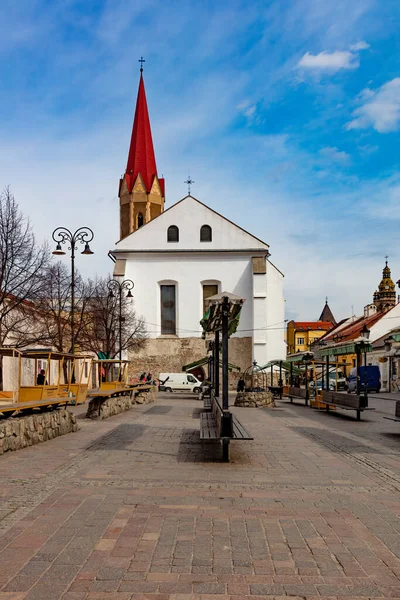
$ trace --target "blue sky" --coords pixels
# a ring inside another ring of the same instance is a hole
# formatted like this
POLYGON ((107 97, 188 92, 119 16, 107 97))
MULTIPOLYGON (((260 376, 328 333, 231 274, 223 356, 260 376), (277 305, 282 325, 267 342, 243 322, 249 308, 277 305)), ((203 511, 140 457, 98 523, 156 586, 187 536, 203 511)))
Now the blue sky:
POLYGON ((273 262, 284 272, 288 318, 317 319, 327 295, 337 319, 362 311, 380 280, 386 253, 395 279, 400 279, 400 145, 400 8, 397 0, 335 0, 283 0, 243 2, 237 0, 172 2, 156 0, 5 0, 0 5, 0 55, 1 109, 0 186, 9 185, 42 240, 58 225, 78 227, 86 223, 95 229, 94 256, 78 261, 84 274, 105 274, 111 270, 107 252, 118 238, 118 178, 125 169, 138 83, 138 57, 145 56, 145 80, 159 174, 166 177, 168 206, 186 194, 185 180, 190 170, 194 182, 193 195, 269 243, 273 262))

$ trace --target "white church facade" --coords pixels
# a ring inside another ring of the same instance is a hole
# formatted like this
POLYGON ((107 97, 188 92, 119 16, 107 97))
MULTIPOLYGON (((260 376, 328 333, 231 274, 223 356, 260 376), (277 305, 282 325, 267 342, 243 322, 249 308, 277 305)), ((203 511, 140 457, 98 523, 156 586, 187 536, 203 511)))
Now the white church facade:
POLYGON ((205 347, 200 322, 205 310, 207 298, 219 292, 230 292, 245 299, 238 330, 230 340, 230 362, 244 369, 255 359, 259 365, 286 356, 283 284, 283 274, 270 262, 268 245, 190 195, 164 210, 164 180, 158 180, 143 80, 141 75, 138 98, 126 173, 120 182, 121 239, 110 253, 114 261, 114 278, 134 280, 134 310, 145 319, 149 340, 141 354, 130 357, 137 366, 135 370, 148 369, 154 373, 181 371, 183 366, 205 356, 205 347))

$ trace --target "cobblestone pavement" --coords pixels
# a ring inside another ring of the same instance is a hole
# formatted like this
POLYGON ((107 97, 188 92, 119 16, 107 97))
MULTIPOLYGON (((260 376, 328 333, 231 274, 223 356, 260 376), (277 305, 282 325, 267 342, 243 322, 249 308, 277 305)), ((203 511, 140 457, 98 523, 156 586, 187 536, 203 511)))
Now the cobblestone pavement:
POLYGON ((221 463, 219 445, 199 442, 200 402, 192 398, 165 394, 152 405, 144 405, 102 422, 87 422, 80 418, 81 431, 0 458, 1 496, 0 521, 0 600, 226 600, 237 600, 287 597, 318 598, 400 598, 400 424, 385 420, 379 408, 357 423, 352 413, 327 414, 281 401, 275 409, 235 409, 235 413, 254 436, 254 440, 231 443, 231 464, 221 463))

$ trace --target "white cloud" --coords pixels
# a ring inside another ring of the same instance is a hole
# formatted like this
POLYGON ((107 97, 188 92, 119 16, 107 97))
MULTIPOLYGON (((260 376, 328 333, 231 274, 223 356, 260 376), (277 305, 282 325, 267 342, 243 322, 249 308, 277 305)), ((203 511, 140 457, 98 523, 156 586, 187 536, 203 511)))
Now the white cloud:
POLYGON ((249 100, 245 100, 243 101, 237 105, 237 109, 239 110, 243 110, 247 108, 250 104, 250 102, 249 100))
POLYGON ((251 118, 253 117, 257 107, 256 104, 250 104, 252 103, 248 100, 243 100, 238 106, 237 104, 237 109, 241 111, 246 117, 251 118))
POLYGON ((256 109, 256 105, 251 105, 245 110, 244 114, 248 117, 250 118, 251 117, 254 115, 256 109))
POLYGON ((340 69, 353 69, 358 67, 359 65, 358 57, 348 51, 336 51, 331 53, 327 52, 322 52, 316 55, 314 55, 308 52, 301 58, 297 66, 309 69, 336 71, 340 69))
POLYGON ((400 221, 400 184, 395 184, 387 189, 385 200, 384 202, 377 202, 376 198, 366 201, 364 205, 370 217, 374 219, 379 219, 386 222, 388 219, 400 221))
POLYGON ((350 46, 350 48, 353 52, 354 51, 366 50, 370 48, 370 44, 364 41, 361 41, 357 43, 350 46))
POLYGON ((319 153, 323 158, 327 159, 343 166, 349 164, 350 160, 350 155, 344 151, 340 151, 337 147, 325 147, 320 150, 319 153))
POLYGON ((372 126, 376 131, 383 133, 388 133, 400 129, 400 78, 396 78, 384 84, 376 90, 364 90, 359 98, 365 101, 358 108, 353 111, 353 118, 346 126, 347 130, 356 129, 365 129, 372 126))

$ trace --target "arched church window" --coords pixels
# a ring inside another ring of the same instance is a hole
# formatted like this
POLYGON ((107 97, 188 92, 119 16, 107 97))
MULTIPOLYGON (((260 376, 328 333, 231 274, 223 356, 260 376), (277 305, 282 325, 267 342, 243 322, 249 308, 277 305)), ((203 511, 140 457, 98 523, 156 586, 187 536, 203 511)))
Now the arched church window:
POLYGON ((204 225, 201 227, 200 234, 200 241, 203 242, 211 242, 212 240, 212 230, 210 226, 208 225, 204 225))
POLYGON ((167 242, 179 242, 179 229, 176 225, 172 225, 168 228, 167 233, 167 242))
POLYGON ((143 215, 144 214, 140 213, 138 215, 138 228, 142 227, 144 223, 144 220, 143 215))

